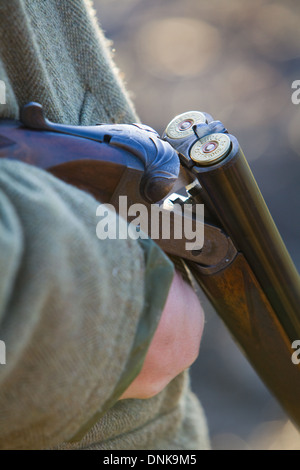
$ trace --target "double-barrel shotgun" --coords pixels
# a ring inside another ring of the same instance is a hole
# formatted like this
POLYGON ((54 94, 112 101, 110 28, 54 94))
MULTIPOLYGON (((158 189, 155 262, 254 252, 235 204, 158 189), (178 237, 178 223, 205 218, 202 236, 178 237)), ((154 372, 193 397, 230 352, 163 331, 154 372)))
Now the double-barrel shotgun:
POLYGON ((293 342, 300 339, 300 282, 298 274, 270 214, 236 138, 230 134, 221 122, 213 119, 209 114, 196 111, 181 114, 172 120, 161 138, 153 129, 141 124, 102 124, 94 126, 72 126, 53 123, 44 116, 42 105, 30 103, 22 109, 20 121, 0 120, 0 157, 18 160, 43 168, 64 181, 90 193, 102 204, 110 204, 118 210, 120 196, 126 196, 129 204, 142 204, 147 208, 163 201, 177 201, 181 207, 189 204, 196 219, 195 206, 204 204, 203 245, 191 250, 186 248, 184 237, 158 238, 156 241, 166 253, 184 260, 194 278, 203 290, 258 374, 295 424, 300 428, 300 365, 293 361, 293 342))

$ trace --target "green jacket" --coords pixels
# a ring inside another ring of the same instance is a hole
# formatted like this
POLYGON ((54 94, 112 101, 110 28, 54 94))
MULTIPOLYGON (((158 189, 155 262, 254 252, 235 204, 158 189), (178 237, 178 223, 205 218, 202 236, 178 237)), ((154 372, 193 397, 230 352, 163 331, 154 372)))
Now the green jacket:
MULTIPOLYGON (((6 343, 6 365, 0 365, 0 449, 43 449, 48 448, 71 449, 207 449, 208 445, 205 421, 200 404, 190 389, 187 372, 180 374, 159 395, 147 400, 117 400, 138 373, 158 323, 173 275, 173 264, 151 240, 99 240, 96 236, 96 209, 99 203, 88 195, 60 181, 43 171, 24 164, 3 159, 0 163, 0 339, 6 343)), ((39 101, 52 121, 85 125, 101 122, 130 122, 138 120, 111 59, 109 48, 99 28, 89 2, 82 0, 11 0, 0 2, 0 79, 6 83, 6 105, 0 105, 0 117, 18 118, 20 106, 30 101, 39 101)))

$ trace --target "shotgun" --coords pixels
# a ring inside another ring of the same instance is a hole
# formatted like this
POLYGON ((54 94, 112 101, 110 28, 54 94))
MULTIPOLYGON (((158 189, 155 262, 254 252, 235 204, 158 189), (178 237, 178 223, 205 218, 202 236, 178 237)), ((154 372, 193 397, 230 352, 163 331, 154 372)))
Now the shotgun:
POLYGON ((43 168, 64 181, 90 193, 102 204, 110 204, 120 213, 120 196, 126 196, 129 204, 142 204, 148 209, 156 202, 178 203, 182 207, 191 206, 193 221, 197 218, 195 208, 199 205, 205 206, 205 218, 202 222, 204 241, 197 249, 188 250, 184 239, 158 237, 157 242, 166 253, 184 261, 196 281, 201 287, 258 374, 277 399, 296 426, 300 427, 300 365, 292 361, 293 350, 292 343, 300 338, 300 281, 299 276, 274 223, 236 138, 230 134, 220 121, 216 121, 207 113, 192 111, 177 116, 170 122, 161 138, 152 128, 139 124, 102 124, 95 126, 71 126, 53 123, 45 118, 42 107, 37 103, 30 103, 21 110, 21 121, 5 120, 0 121, 0 157, 18 160, 43 168))

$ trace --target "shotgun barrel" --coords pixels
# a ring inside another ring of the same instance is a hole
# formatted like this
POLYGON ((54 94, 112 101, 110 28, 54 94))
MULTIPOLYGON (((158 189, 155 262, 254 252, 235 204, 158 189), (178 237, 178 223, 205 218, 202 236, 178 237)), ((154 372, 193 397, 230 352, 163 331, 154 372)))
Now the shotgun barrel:
POLYGON ((194 174, 201 186, 198 201, 204 203, 214 215, 220 228, 229 236, 237 251, 236 257, 226 266, 214 267, 213 270, 187 260, 188 266, 251 363, 262 379, 277 398, 296 425, 300 427, 300 365, 292 363, 292 343, 300 337, 300 278, 267 207, 244 155, 236 138, 228 133, 224 126, 204 113, 201 120, 196 112, 188 112, 173 119, 165 131, 164 138, 179 152, 182 164, 194 174))

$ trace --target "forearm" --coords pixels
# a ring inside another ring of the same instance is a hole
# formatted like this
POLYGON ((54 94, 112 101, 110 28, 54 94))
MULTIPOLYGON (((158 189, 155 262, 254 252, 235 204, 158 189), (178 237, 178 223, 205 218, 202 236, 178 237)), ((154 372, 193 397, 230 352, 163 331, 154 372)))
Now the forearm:
POLYGON ((173 267, 153 244, 151 268, 156 279, 162 271, 165 284, 159 289, 158 284, 152 283, 157 300, 151 307, 145 306, 147 254, 135 240, 98 240, 96 236, 96 208, 99 203, 89 196, 40 170, 19 163, 2 160, 0 176, 1 203, 0 258, 1 287, 0 304, 1 317, 0 338, 6 342, 8 363, 0 368, 2 419, 0 442, 3 448, 41 448, 55 445, 71 438, 87 426, 91 426, 96 418, 115 402, 138 373, 159 320, 173 274, 173 267))

